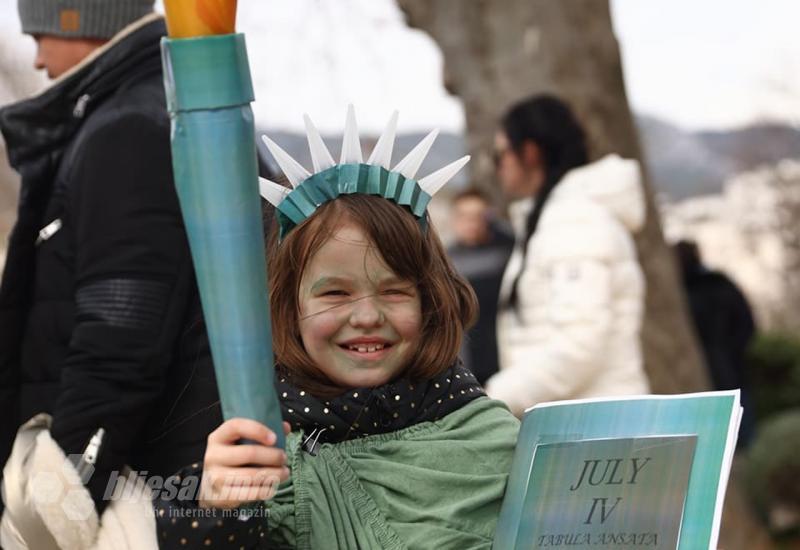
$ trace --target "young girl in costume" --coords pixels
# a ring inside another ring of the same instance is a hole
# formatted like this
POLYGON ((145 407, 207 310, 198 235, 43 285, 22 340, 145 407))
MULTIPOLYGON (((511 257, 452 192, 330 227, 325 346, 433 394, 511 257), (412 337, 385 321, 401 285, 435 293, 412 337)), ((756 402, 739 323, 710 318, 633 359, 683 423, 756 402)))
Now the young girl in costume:
POLYGON ((457 354, 464 332, 476 313, 475 297, 450 264, 425 209, 430 197, 466 162, 465 158, 418 181, 413 178, 435 136, 431 135, 392 170, 388 170, 395 118, 368 161, 363 164, 351 111, 345 133, 342 159, 337 166, 308 120, 309 141, 316 174, 310 175, 271 141, 266 142, 294 187, 292 191, 262 180, 262 194, 276 206, 277 226, 268 257, 277 389, 284 419, 291 427, 284 452, 274 447, 276 435, 260 423, 244 419, 230 419, 210 435, 201 474, 203 478, 197 513, 187 513, 186 504, 173 500, 157 501, 158 538, 162 548, 490 548, 493 539, 519 425, 503 405, 486 397, 472 374, 458 363, 457 354), (235 509, 249 501, 265 501, 262 508, 235 509), (236 445, 243 438, 261 445, 236 445))

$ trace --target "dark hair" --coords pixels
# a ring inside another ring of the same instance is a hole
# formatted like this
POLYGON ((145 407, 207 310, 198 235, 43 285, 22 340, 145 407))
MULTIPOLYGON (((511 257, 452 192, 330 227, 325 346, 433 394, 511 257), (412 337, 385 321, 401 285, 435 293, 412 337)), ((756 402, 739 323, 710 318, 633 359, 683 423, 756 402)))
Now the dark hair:
POLYGON ((702 267, 702 260, 699 248, 696 242, 691 240, 681 240, 672 247, 675 253, 681 269, 684 276, 696 274, 702 267))
MULTIPOLYGON (((549 196, 557 184, 569 170, 584 165, 589 161, 584 130, 566 103, 553 96, 547 95, 537 95, 517 103, 508 110, 501 120, 501 127, 508 139, 515 154, 520 154, 526 142, 534 142, 540 150, 544 164, 545 182, 535 196, 535 206, 527 218, 524 240, 522 244, 524 267, 527 254, 528 244, 536 229, 549 196)), ((504 306, 516 309, 518 304, 518 285, 523 272, 522 269, 513 282, 508 301, 504 306)))
POLYGON ((303 272, 313 256, 339 227, 347 223, 353 223, 362 229, 388 266, 397 276, 415 283, 420 294, 422 314, 421 345, 413 351, 403 375, 413 379, 429 379, 443 372, 455 362, 465 330, 473 324, 477 314, 477 301, 471 287, 455 272, 433 227, 422 228, 415 217, 406 209, 382 197, 359 194, 341 196, 320 206, 315 213, 289 232, 279 244, 277 237, 277 226, 273 224, 269 255, 270 301, 273 319, 273 338, 274 350, 279 366, 292 374, 294 384, 316 395, 334 395, 345 390, 325 376, 307 354, 299 334, 298 291, 303 272))

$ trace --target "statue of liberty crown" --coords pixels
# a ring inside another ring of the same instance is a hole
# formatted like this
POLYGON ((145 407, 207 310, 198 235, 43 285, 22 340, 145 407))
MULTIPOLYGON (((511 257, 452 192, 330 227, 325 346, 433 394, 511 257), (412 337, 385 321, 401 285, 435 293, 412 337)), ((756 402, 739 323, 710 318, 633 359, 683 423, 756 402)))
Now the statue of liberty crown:
POLYGON ((344 194, 360 193, 378 195, 408 208, 424 228, 426 223, 426 208, 432 197, 469 161, 470 157, 465 156, 419 180, 414 179, 438 134, 438 130, 433 130, 414 147, 393 169, 389 168, 394 145, 398 114, 394 112, 366 163, 363 162, 354 110, 351 104, 348 108, 340 161, 337 165, 308 115, 303 115, 314 173, 310 173, 286 152, 267 136, 262 136, 264 143, 291 184, 292 189, 260 177, 260 194, 276 207, 281 239, 294 227, 312 215, 319 206, 344 194))

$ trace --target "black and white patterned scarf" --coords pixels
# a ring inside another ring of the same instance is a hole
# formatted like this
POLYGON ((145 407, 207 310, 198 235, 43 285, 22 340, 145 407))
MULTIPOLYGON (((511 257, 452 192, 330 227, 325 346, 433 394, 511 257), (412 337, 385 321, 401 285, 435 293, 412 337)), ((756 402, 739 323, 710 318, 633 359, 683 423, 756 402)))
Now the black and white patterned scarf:
POLYGON ((279 369, 275 381, 284 419, 289 422, 293 429, 303 429, 306 435, 303 447, 314 455, 317 444, 328 442, 333 443, 366 436, 392 432, 426 421, 435 421, 460 408, 472 400, 485 394, 472 373, 459 362, 435 378, 424 380, 399 379, 379 387, 351 389, 337 396, 329 398, 317 398, 293 385, 291 375, 279 369))

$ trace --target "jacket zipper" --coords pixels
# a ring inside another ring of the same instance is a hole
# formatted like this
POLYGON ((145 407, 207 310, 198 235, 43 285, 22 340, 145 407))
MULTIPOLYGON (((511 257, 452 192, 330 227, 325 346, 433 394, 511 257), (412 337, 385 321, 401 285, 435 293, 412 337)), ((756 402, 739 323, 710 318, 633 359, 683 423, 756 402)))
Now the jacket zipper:
POLYGON ((61 218, 57 218, 51 222, 39 231, 35 244, 38 246, 43 242, 49 239, 56 233, 61 229, 63 224, 61 218))
POLYGON ((85 115, 86 107, 91 98, 90 94, 82 94, 78 99, 73 110, 73 117, 77 118, 81 118, 85 115))

